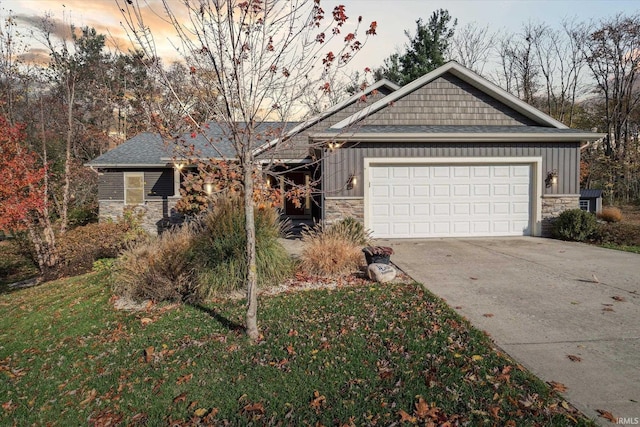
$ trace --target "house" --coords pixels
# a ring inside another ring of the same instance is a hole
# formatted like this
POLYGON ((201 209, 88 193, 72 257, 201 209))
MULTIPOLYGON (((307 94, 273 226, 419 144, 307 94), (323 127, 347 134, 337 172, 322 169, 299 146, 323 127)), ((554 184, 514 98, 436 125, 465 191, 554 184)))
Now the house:
MULTIPOLYGON (((379 238, 396 238, 547 235, 552 219, 564 210, 580 207, 579 168, 581 143, 602 138, 601 134, 571 129, 457 63, 452 61, 401 88, 385 80, 366 89, 367 102, 360 102, 363 94, 357 94, 306 122, 288 124, 282 139, 288 147, 276 155, 272 151, 279 138, 255 148, 254 154, 263 162, 276 161, 286 169, 283 182, 307 183, 317 179, 322 193, 298 206, 284 204, 284 214, 299 219, 316 219, 329 223, 347 216, 357 218, 379 238)), ((88 164, 99 171, 100 218, 118 215, 127 204, 144 204, 152 224, 169 216, 178 194, 180 174, 160 138, 151 134, 141 134, 88 164)))

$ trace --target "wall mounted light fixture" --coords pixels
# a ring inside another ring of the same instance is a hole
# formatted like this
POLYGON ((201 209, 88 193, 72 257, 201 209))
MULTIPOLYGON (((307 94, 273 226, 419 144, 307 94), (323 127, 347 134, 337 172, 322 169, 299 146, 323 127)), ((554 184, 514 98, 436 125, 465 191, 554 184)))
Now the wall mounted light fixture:
POLYGON ((336 149, 341 147, 342 143, 338 142, 329 142, 328 145, 329 149, 332 150, 336 149))
POLYGON ((213 191, 213 184, 209 182, 208 182, 204 184, 205 192, 206 192, 208 196, 212 196, 211 195, 213 191))
POLYGON ((550 187, 557 184, 558 182, 558 171, 554 169, 554 170, 548 172, 545 181, 546 187, 550 187))
POLYGON ((357 178, 354 172, 349 177, 347 183, 347 187, 346 185, 347 190, 352 190, 357 183, 357 178))

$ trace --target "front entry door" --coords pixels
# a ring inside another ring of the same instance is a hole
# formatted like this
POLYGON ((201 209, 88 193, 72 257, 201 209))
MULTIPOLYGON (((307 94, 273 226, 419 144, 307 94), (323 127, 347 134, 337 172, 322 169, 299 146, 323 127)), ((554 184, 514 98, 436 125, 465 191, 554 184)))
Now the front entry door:
MULTIPOLYGON (((287 216, 297 218, 309 216, 311 214, 310 197, 308 194, 299 200, 299 204, 285 197, 284 204, 284 209, 287 216)), ((309 174, 305 172, 288 172, 283 178, 283 190, 285 193, 296 187, 302 187, 306 188, 308 193, 309 181, 309 174)))

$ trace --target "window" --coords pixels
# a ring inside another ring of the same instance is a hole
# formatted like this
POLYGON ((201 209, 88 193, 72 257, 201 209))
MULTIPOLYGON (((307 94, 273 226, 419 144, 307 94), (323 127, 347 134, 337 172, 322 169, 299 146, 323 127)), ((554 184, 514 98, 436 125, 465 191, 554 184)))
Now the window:
POLYGON ((588 211, 589 211, 589 200, 580 200, 579 202, 579 206, 581 210, 588 211))
POLYGON ((124 187, 125 205, 138 205, 144 203, 144 172, 124 172, 124 187))

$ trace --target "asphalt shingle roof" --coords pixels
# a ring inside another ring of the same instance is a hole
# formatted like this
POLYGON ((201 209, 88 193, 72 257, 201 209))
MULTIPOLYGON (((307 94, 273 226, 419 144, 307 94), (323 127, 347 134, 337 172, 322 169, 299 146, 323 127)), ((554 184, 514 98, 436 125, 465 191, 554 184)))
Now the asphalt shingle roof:
POLYGON ((602 196, 602 190, 600 189, 582 189, 580 192, 580 197, 583 198, 597 198, 602 196))
MULTIPOLYGON (((129 166, 146 167, 165 165, 175 158, 184 158, 188 150, 184 150, 185 145, 193 145, 195 152, 202 158, 236 158, 236 151, 231 142, 225 135, 224 129, 220 126, 212 123, 208 127, 206 135, 198 134, 193 139, 190 134, 185 134, 179 139, 171 141, 164 141, 158 133, 145 132, 137 135, 111 150, 88 163, 89 166, 100 167, 125 167, 129 166), (213 140, 213 144, 208 142, 213 140)), ((257 127, 257 132, 277 131, 283 124, 274 122, 264 122, 257 127)), ((290 129, 298 123, 285 123, 283 128, 290 129)), ((257 146, 264 144, 266 140, 255 141, 257 146)), ((272 138, 268 136, 264 139, 272 138)))

